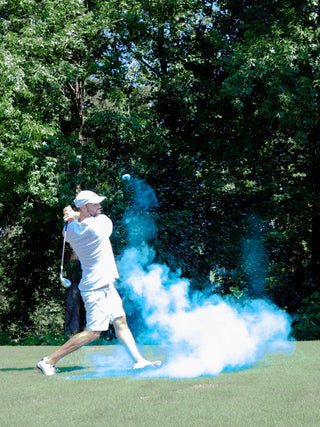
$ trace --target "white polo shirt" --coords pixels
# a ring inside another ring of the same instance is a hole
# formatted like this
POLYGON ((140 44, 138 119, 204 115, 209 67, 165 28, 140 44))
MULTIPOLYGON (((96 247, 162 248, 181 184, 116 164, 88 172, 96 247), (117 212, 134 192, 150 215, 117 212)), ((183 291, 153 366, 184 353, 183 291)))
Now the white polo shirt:
POLYGON ((79 223, 76 219, 68 225, 66 240, 70 244, 80 260, 82 271, 82 277, 79 286, 80 291, 84 292, 100 288, 114 282, 119 276, 110 240, 113 227, 112 220, 103 214, 94 217, 90 217, 85 219, 79 223))

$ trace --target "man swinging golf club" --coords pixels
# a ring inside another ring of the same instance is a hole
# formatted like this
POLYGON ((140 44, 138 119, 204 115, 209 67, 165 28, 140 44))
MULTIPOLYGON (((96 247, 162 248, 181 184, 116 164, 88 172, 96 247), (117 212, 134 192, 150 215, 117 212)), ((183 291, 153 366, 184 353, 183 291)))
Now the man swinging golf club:
POLYGON ((117 337, 124 345, 134 362, 133 369, 141 369, 147 367, 154 367, 162 365, 160 361, 152 362, 147 360, 140 354, 132 334, 127 324, 126 318, 121 299, 114 285, 115 280, 119 278, 111 244, 109 239, 113 227, 111 219, 101 213, 101 203, 105 198, 87 190, 79 192, 74 201, 75 206, 80 209, 78 213, 69 206, 63 209, 64 221, 69 223, 66 240, 70 244, 79 258, 82 270, 82 276, 79 287, 86 311, 86 330, 73 336, 57 350, 37 363, 36 367, 45 375, 55 375, 55 365, 61 358, 83 346, 99 338, 101 332, 109 329, 109 323, 113 323, 117 337))

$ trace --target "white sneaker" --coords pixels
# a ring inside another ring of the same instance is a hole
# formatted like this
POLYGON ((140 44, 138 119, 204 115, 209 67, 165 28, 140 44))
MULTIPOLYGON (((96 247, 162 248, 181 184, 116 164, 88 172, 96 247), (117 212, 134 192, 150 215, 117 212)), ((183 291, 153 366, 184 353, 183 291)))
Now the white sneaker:
POLYGON ((149 367, 159 367, 163 364, 161 363, 163 362, 159 361, 152 362, 145 359, 144 359, 140 361, 136 363, 135 362, 133 369, 143 369, 149 367))
POLYGON ((50 364, 46 362, 46 358, 42 358, 36 365, 36 368, 40 370, 44 375, 50 376, 55 375, 56 371, 55 366, 54 364, 50 364))

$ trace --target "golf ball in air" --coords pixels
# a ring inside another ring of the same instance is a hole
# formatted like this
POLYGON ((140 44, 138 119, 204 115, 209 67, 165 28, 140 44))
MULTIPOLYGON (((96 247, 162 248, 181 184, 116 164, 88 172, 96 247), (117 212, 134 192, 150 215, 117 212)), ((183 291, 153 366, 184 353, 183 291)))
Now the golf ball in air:
POLYGON ((125 181, 130 181, 131 177, 130 174, 125 174, 122 176, 122 180, 125 181))

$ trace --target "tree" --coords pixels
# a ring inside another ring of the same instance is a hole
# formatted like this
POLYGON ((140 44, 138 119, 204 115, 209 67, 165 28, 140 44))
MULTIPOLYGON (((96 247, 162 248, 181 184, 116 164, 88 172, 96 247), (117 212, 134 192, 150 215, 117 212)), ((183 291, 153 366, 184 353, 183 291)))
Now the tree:
POLYGON ((301 311, 319 283, 320 224, 319 220, 318 67, 318 6, 315 2, 241 1, 168 0, 92 1, 6 1, 0 8, 0 183, 3 190, 0 198, 1 290, 2 308, 0 322, 8 329, 7 316, 30 327, 35 322, 30 312, 40 305, 44 309, 53 301, 58 305, 63 297, 57 277, 61 240, 59 215, 61 209, 79 188, 90 188, 107 195, 107 208, 116 225, 114 243, 117 254, 126 243, 120 221, 126 202, 119 178, 124 171, 143 177, 156 191, 159 201, 159 212, 153 212, 159 230, 155 243, 159 261, 168 263, 174 270, 180 266, 195 288, 211 292, 242 294, 250 291, 249 273, 257 269, 252 256, 243 257, 243 248, 255 247, 265 263, 263 283, 269 297, 291 312, 301 311), (43 240, 44 233, 55 237, 43 240))
POLYGON ((155 186, 159 195, 162 219, 158 242, 160 251, 169 247, 176 256, 176 265, 182 265, 188 275, 196 277, 196 269, 205 275, 216 266, 225 266, 230 275, 227 284, 239 282, 246 286, 241 256, 242 240, 250 233, 251 213, 260 216, 261 230, 270 258, 268 292, 279 304, 293 312, 318 281, 318 168, 318 140, 317 64, 318 6, 313 2, 287 2, 219 1, 215 10, 209 2, 182 3, 178 1, 161 1, 154 3, 140 1, 130 5, 130 13, 119 12, 125 17, 117 30, 122 43, 128 47, 135 65, 132 87, 129 124, 144 123, 136 132, 135 157, 146 178, 155 186), (150 108, 143 109, 141 99, 148 101, 150 108))
POLYGON ((280 275, 282 283, 272 290, 278 302, 292 310, 296 309, 302 299, 311 292, 313 286, 319 284, 319 237, 318 233, 319 181, 316 165, 319 161, 318 146, 318 136, 319 119, 317 84, 319 70, 317 65, 318 47, 315 42, 318 33, 317 6, 310 3, 301 8, 295 4, 288 2, 286 10, 282 6, 274 13, 272 22, 268 21, 267 31, 258 34, 248 31, 235 47, 232 59, 229 63, 230 76, 224 83, 223 90, 238 114, 237 127, 242 134, 243 150, 246 150, 245 161, 246 168, 245 175, 254 183, 255 195, 253 200, 256 210, 261 212, 272 225, 269 234, 269 250, 273 257, 273 265, 280 275))
MULTIPOLYGON (((101 174, 94 156, 98 151, 88 137, 88 123, 94 114, 95 106, 91 101, 98 93, 103 83, 97 79, 102 59, 110 49, 110 41, 106 34, 108 18, 108 5, 101 1, 84 2, 75 0, 63 2, 55 1, 22 1, 18 2, 9 1, 1 5, 1 82, 0 98, 1 130, 1 210, 5 215, 1 220, 2 297, 8 310, 1 313, 1 323, 8 325, 4 319, 10 314, 11 323, 30 325, 30 312, 41 302, 44 308, 50 299, 55 298, 61 304, 62 291, 57 280, 61 222, 56 219, 60 217, 61 209, 81 186, 95 187, 99 175, 102 186, 109 175, 112 163, 101 174), (36 261, 44 257, 46 262, 39 266, 36 261), (19 300, 15 296, 17 292, 21 293, 19 300)), ((104 146, 102 150, 106 159, 100 167, 107 165, 108 151, 104 146)), ((111 73, 115 65, 111 60, 107 71, 111 73)), ((71 332, 80 327, 78 318, 76 324, 71 327, 71 332)), ((79 295, 76 291, 75 298, 79 302, 79 295)))

